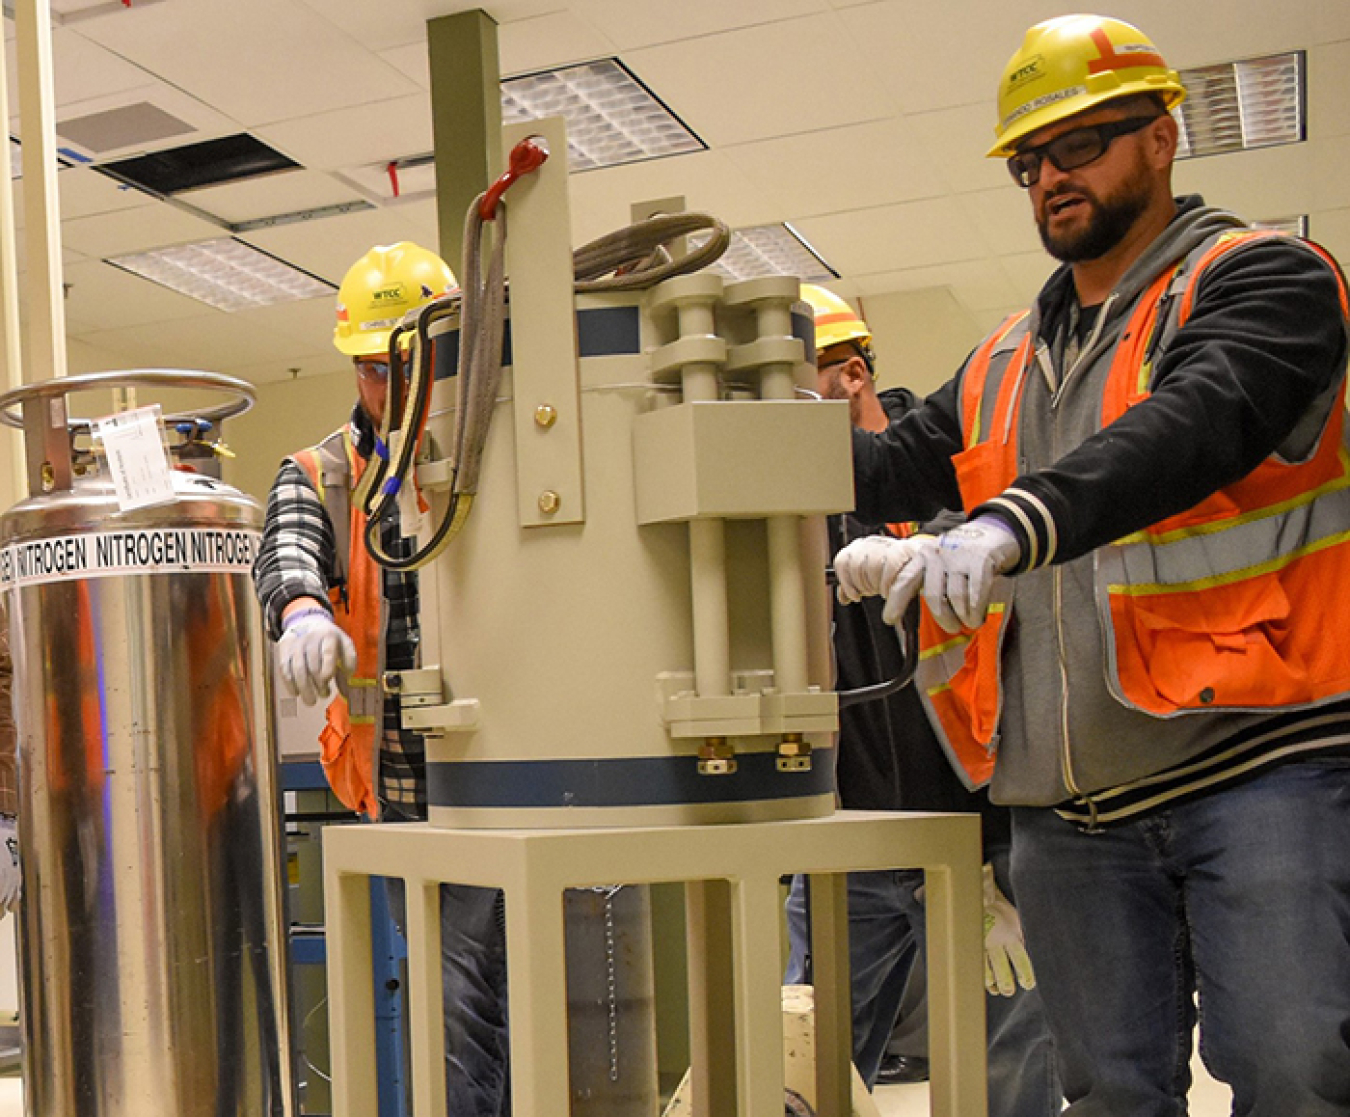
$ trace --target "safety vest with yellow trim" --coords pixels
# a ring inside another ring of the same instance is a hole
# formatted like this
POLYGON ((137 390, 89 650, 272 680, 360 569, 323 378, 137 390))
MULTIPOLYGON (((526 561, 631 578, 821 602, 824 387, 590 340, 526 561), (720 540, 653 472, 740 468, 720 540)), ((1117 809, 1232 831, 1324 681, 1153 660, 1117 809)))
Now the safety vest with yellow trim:
POLYGON ((337 541, 340 584, 329 591, 335 622, 351 639, 356 647, 357 665, 328 706, 325 725, 319 736, 321 764, 333 792, 348 808, 373 818, 378 816, 375 778, 381 699, 378 683, 381 672, 381 576, 364 543, 366 515, 350 501, 350 492, 359 481, 367 462, 356 453, 349 431, 344 428, 315 446, 291 456, 310 480, 327 510, 337 541), (342 537, 346 518, 347 538, 342 537))
MULTIPOLYGON (((1108 687, 1122 704, 1157 717, 1216 710, 1262 711, 1310 706, 1350 694, 1350 636, 1318 624, 1328 588, 1350 584, 1350 457, 1345 428, 1345 378, 1340 379, 1312 447, 1295 461, 1272 454, 1251 473, 1186 510, 1095 552, 1096 597, 1105 614, 1108 687)), ((922 606, 917 684, 945 746, 973 787, 987 783, 993 772, 1002 700, 1001 655, 1008 613, 997 594, 984 625, 953 635, 942 630, 922 606)), ((972 354, 962 383, 963 451, 952 458, 965 508, 973 508, 1003 492, 1019 476, 1018 429, 1022 385, 1033 362, 1033 340, 1026 312, 1009 318, 972 354)), ((1189 317, 1200 277, 1214 260, 1273 231, 1234 231, 1207 241, 1155 280, 1138 299, 1109 359, 1101 407, 1101 426, 1108 426, 1149 394, 1154 358, 1189 317)), ((1340 271, 1321 248, 1307 245, 1330 262, 1340 284, 1341 311, 1350 318, 1350 305, 1340 271)))

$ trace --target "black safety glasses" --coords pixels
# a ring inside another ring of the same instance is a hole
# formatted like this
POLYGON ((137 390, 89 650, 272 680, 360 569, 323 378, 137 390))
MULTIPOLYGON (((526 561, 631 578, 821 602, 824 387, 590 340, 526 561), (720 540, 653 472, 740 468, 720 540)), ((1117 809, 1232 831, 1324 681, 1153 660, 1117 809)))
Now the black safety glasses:
POLYGON ((1007 164, 1014 181, 1023 188, 1029 188, 1038 182, 1043 160, 1048 159, 1061 173, 1083 167, 1101 157, 1116 138, 1136 132, 1160 117, 1131 117, 1101 124, 1082 127, 1063 134, 1044 144, 1018 152, 1007 159, 1007 164))

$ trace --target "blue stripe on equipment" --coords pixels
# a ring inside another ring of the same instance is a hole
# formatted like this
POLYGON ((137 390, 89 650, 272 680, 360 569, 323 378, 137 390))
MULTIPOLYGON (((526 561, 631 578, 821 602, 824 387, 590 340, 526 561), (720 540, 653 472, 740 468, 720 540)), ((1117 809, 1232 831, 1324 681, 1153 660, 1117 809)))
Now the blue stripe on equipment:
POLYGON ((512 808, 620 807, 743 802, 807 797, 834 792, 834 749, 814 750, 809 772, 778 772, 775 752, 739 753, 737 772, 724 776, 700 776, 695 756, 676 756, 575 760, 427 762, 428 804, 436 807, 505 809, 512 808))
MULTIPOLYGON (((578 355, 583 358, 600 356, 641 353, 639 310, 635 305, 584 309, 576 313, 578 355)), ((457 375, 459 355, 459 330, 452 330, 437 337, 434 378, 438 381, 457 375)), ((503 365, 510 366, 512 359, 511 325, 509 319, 503 326, 503 365)))

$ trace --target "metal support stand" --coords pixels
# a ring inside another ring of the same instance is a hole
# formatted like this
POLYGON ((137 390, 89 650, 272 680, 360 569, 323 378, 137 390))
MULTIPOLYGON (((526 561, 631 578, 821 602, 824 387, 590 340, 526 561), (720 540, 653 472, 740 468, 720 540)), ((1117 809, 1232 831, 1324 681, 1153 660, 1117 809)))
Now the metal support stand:
MULTIPOLYGON (((687 882, 693 1093, 699 1117, 777 1117, 783 1110, 779 877, 805 871, 823 882, 846 871, 919 867, 926 871, 932 1113, 937 1117, 986 1117, 984 995, 982 982, 979 820, 969 815, 842 811, 825 819, 729 825, 573 830, 450 830, 415 824, 328 828, 324 840, 334 1117, 360 1117, 377 1109, 368 876, 398 876, 407 881, 413 1112, 418 1117, 444 1117, 446 1085, 442 1043, 439 924, 432 918, 416 919, 414 896, 434 896, 441 881, 505 889, 513 1098, 515 1117, 561 1117, 569 1107, 562 891, 570 887, 677 881, 687 882)), ((847 982, 835 980, 817 986, 818 1021, 836 1032, 816 1044, 822 1117, 843 1117, 835 1084, 847 1080, 847 982)), ((827 917, 814 932, 814 956, 847 970, 847 934, 827 917)))

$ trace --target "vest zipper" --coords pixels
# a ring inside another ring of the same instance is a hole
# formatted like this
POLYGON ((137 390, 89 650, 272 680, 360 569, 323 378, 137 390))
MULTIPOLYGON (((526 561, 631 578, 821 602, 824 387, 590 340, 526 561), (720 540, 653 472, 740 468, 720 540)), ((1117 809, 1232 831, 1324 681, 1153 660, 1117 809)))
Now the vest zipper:
POLYGON ((1063 629, 1062 567, 1056 565, 1052 570, 1057 649, 1061 691, 1060 697, 1061 773, 1066 787, 1073 796, 1079 794, 1073 775, 1069 731, 1069 676, 1066 655, 1066 644, 1063 629))
MULTIPOLYGON (((1061 692, 1060 697, 1061 775, 1070 794, 1079 795, 1073 773, 1069 727, 1069 673, 1067 659, 1067 643, 1064 637, 1062 571, 1057 565, 1052 571, 1056 636, 1061 692)), ((1055 410, 1066 389, 1079 371, 1098 355, 1095 351, 1119 293, 1114 290, 1103 303, 1088 339, 1075 360, 1051 395, 1051 411, 1055 410)), ((1058 460, 1058 441, 1054 434, 1056 424, 1053 415, 1050 420, 1052 432, 1052 461, 1058 460)))
POLYGON ((1098 354, 1094 352, 1109 316, 1112 307, 1118 296, 1118 292, 1113 291, 1102 305, 1086 344, 1082 347, 1071 368, 1067 370, 1058 387, 1053 390, 1051 398, 1051 407, 1055 407, 1069 384, 1080 369, 1084 367, 1089 357, 1095 358, 1098 354))

